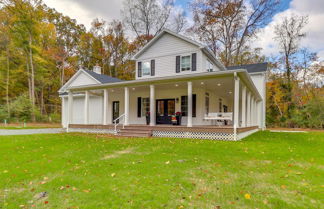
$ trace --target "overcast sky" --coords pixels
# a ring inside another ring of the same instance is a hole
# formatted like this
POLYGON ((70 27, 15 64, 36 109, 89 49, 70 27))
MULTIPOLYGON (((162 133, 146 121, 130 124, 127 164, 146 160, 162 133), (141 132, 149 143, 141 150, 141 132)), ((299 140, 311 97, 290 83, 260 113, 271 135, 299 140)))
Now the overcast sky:
MULTIPOLYGON (((256 47, 263 47, 263 53, 268 56, 278 54, 278 49, 274 40, 273 26, 277 23, 280 22, 282 17, 289 14, 305 15, 309 15, 309 22, 305 29, 307 35, 302 43, 302 47, 307 47, 316 52, 318 52, 319 57, 324 61, 324 28, 323 24, 324 18, 324 0, 283 0, 281 7, 281 11, 277 13, 265 28, 260 32, 258 40, 254 43, 256 47)), ((56 9, 56 10, 77 20, 78 23, 83 24, 88 28, 90 27, 92 20, 96 18, 103 19, 107 21, 110 21, 114 19, 121 19, 120 11, 122 7, 122 0, 43 0, 48 6, 56 9)), ((175 3, 178 7, 182 7, 189 15, 188 4, 189 0, 176 0, 175 3)))

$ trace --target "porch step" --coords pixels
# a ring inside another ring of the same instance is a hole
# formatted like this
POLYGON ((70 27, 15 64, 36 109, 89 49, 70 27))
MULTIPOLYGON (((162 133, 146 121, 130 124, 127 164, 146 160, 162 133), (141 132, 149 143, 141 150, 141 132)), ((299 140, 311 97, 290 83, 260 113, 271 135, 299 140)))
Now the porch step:
POLYGON ((151 130, 147 130, 139 128, 135 129, 130 128, 126 127, 128 128, 122 129, 120 130, 119 134, 120 136, 129 137, 150 137, 152 136, 152 132, 151 130))

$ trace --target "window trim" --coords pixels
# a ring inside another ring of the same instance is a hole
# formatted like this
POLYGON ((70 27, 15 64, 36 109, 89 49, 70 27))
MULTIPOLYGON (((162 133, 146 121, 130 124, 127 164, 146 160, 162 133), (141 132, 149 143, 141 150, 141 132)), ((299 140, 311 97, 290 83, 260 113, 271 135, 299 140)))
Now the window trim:
POLYGON ((146 112, 150 112, 150 98, 148 97, 142 97, 141 100, 141 117, 146 117, 146 115, 144 101, 147 100, 146 103, 147 101, 148 107, 148 111, 146 112))
POLYGON ((144 77, 151 76, 151 72, 152 68, 151 64, 151 60, 144 60, 146 61, 141 61, 142 63, 141 73, 142 75, 140 76, 144 77), (145 62, 149 63, 150 67, 148 73, 150 74, 144 75, 144 63, 147 63, 145 62))
POLYGON ((180 72, 185 72, 192 71, 192 54, 187 54, 183 55, 180 55, 180 72), (182 58, 184 57, 189 57, 189 69, 187 70, 182 70, 182 58))
MULTIPOLYGON (((184 95, 180 96, 180 104, 181 114, 183 117, 187 117, 188 115, 187 116, 188 110, 188 95, 184 95), (182 107, 183 98, 186 98, 187 102, 186 108, 187 110, 185 113, 183 110, 183 105, 182 107)), ((191 94, 193 95, 192 102, 193 103, 192 106, 192 117, 197 117, 197 94, 191 94)))

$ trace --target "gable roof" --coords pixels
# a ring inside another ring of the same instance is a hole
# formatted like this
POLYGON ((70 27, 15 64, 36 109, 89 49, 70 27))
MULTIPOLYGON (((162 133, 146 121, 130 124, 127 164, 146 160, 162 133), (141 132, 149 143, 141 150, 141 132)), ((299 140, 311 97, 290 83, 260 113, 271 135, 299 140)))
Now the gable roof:
POLYGON ((66 88, 70 85, 70 83, 74 80, 82 73, 83 73, 95 80, 98 84, 103 84, 120 82, 123 81, 123 80, 102 74, 98 74, 92 71, 83 69, 80 69, 60 88, 58 92, 60 93, 60 95, 65 92, 66 92, 66 88))
POLYGON ((119 82, 123 81, 121 80, 120 79, 109 76, 102 74, 98 74, 92 71, 88 70, 83 70, 87 73, 101 83, 110 83, 119 82))
POLYGON ((264 63, 251 64, 243 65, 233 66, 227 67, 228 70, 232 70, 245 69, 249 72, 247 73, 256 73, 268 71, 267 70, 268 63, 266 62, 264 63))
POLYGON ((190 43, 196 46, 202 50, 209 58, 210 59, 214 61, 221 70, 226 70, 225 66, 218 60, 213 52, 206 46, 202 44, 187 37, 171 31, 172 30, 164 29, 158 34, 143 47, 134 55, 132 59, 135 60, 142 54, 158 40, 166 33, 174 36, 180 39, 190 43))

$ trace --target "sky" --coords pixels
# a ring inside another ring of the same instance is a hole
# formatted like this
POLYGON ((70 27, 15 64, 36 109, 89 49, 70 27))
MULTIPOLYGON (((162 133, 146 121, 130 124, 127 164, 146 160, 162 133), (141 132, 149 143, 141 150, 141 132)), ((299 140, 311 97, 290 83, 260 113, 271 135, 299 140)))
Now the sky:
MULTIPOLYGON (((258 39, 254 41, 253 46, 263 48, 263 53, 267 56, 275 56, 279 54, 277 43, 273 40, 274 34, 274 25, 278 24, 282 19, 285 16, 293 14, 300 15, 308 15, 309 20, 307 26, 305 27, 306 37, 302 40, 301 47, 306 47, 315 52, 317 52, 320 59, 324 61, 324 29, 323 25, 324 17, 324 0, 282 0, 279 10, 264 28, 258 33, 258 39)), ((79 24, 83 24, 88 28, 90 28, 92 20, 96 18, 103 19, 107 21, 111 21, 115 19, 121 19, 120 11, 122 8, 122 0, 43 0, 48 6, 56 9, 57 11, 69 16, 74 19, 76 19, 79 24)), ((175 0, 175 5, 187 13, 189 20, 191 16, 188 4, 192 0, 175 0)))

